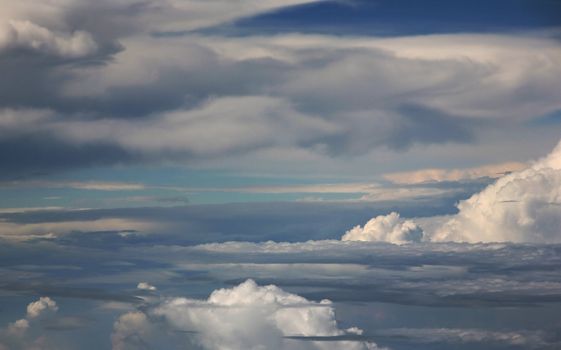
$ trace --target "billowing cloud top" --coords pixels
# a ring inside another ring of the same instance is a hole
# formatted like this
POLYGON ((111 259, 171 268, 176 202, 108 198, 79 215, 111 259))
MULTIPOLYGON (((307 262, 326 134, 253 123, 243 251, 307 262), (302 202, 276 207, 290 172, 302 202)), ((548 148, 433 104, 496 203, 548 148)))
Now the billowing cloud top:
POLYGON ((550 243, 561 243, 561 142, 548 156, 536 162, 527 169, 511 173, 502 177, 482 191, 459 203, 458 208, 460 212, 443 225, 431 238, 436 241, 488 242, 499 241, 550 243))
POLYGON ((341 239, 343 241, 377 241, 401 244, 411 242, 420 242, 423 238, 423 230, 417 224, 410 220, 403 220, 397 212, 389 213, 391 214, 378 216, 370 220, 363 227, 356 226, 344 234, 341 239))
MULTIPOLYGON (((347 332, 338 328, 333 307, 330 301, 313 302, 294 294, 289 293, 273 285, 259 286, 252 280, 248 280, 230 289, 220 289, 213 292, 207 300, 199 300, 183 298, 168 298, 150 307, 147 313, 136 311, 123 314, 115 324, 112 338, 114 350, 128 349, 133 336, 140 337, 147 341, 153 336, 154 328, 151 319, 155 317, 163 318, 171 329, 190 333, 194 335, 194 345, 210 350, 230 349, 234 350, 257 349, 283 350, 298 349, 336 349, 371 350, 380 349, 372 342, 336 342, 326 343, 303 341, 287 338, 293 336, 341 336, 347 332)), ((348 331, 355 334, 361 330, 354 328, 348 331)))

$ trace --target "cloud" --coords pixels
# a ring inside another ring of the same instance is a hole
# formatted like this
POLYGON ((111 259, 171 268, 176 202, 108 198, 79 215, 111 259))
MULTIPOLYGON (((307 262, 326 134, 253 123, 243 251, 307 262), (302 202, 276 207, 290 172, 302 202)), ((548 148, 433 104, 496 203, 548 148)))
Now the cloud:
POLYGON ((12 222, 0 222, 0 237, 10 240, 19 241, 24 241, 37 238, 52 239, 67 234, 81 232, 97 232, 110 231, 123 234, 134 232, 149 232, 156 227, 152 223, 120 218, 95 218, 91 220, 79 221, 70 220, 66 221, 33 223, 25 224, 20 224, 12 222))
POLYGON ((403 339, 416 343, 429 343, 466 344, 490 344, 531 349, 552 349, 560 343, 548 341, 544 332, 538 331, 493 331, 481 329, 434 328, 403 328, 399 329, 389 329, 376 332, 381 335, 403 339))
MULTIPOLYGON (((113 23, 101 28, 77 7, 66 17, 86 18, 71 28, 84 28, 101 45, 95 58, 83 57, 84 62, 70 65, 63 61, 36 63, 37 57, 14 60, 13 67, 5 64, 7 77, 15 71, 30 72, 34 83, 6 87, 4 106, 22 108, 4 112, 12 115, 10 126, 1 125, 0 149, 14 149, 18 151, 0 155, 12 165, 2 171, 60 170, 68 168, 137 162, 156 162, 169 161, 193 164, 221 164, 231 158, 231 167, 246 167, 258 152, 270 152, 262 156, 274 164, 281 153, 289 154, 286 161, 294 165, 296 153, 326 162, 341 162, 341 156, 364 156, 376 149, 409 150, 420 145, 439 145, 444 143, 473 144, 484 130, 497 129, 495 121, 502 120, 510 126, 525 129, 524 122, 559 109, 557 82, 552 80, 558 65, 542 64, 543 72, 525 68, 532 62, 556 62, 559 52, 557 43, 545 36, 471 35, 426 36, 403 38, 339 37, 296 34, 271 37, 255 35, 231 38, 193 33, 183 36, 151 36, 142 28, 130 23, 146 17, 146 28, 161 21, 162 14, 174 16, 167 3, 158 6, 148 1, 144 6, 136 6, 129 19, 122 19, 127 31, 113 23), (123 43, 119 50, 106 48, 102 43, 118 39, 123 43), (456 54, 458 42, 472 47, 463 56, 456 54), (168 137, 157 140, 150 136, 156 133, 166 133, 168 137), (532 45, 540 48, 539 53, 524 48, 532 45), (503 115, 514 115, 506 122, 503 115), (533 98, 520 96, 525 91, 533 98), (498 105, 493 98, 504 101, 498 105)), ((113 8, 122 10, 131 4, 103 2, 93 7, 115 22, 120 15, 113 8)), ((213 5, 188 2, 190 7, 205 6, 218 11, 213 5)), ((39 22, 54 33, 65 31, 39 22)))
POLYGON ((463 201, 458 204, 459 213, 454 216, 434 233, 430 238, 434 241, 487 242, 500 241, 550 243, 561 243, 561 237, 561 166, 561 143, 547 156, 537 161, 526 169, 513 172, 500 178, 482 191, 463 201))
POLYGON ((43 313, 47 311, 54 311, 54 312, 58 311, 58 307, 55 301, 47 297, 41 297, 38 301, 30 303, 27 307, 27 317, 31 319, 39 317, 43 313))
POLYGON ((91 35, 83 31, 77 31, 69 35, 65 36, 51 32, 46 28, 39 26, 29 21, 9 21, 6 28, 0 29, 0 56, 4 50, 30 50, 49 55, 55 55, 64 58, 76 58, 91 55, 97 51, 98 47, 91 35))
POLYGON ((114 323, 113 332, 111 336, 112 348, 114 350, 139 349, 146 349, 148 348, 142 339, 150 334, 151 326, 146 315, 138 311, 127 313, 119 317, 119 319, 114 323))
POLYGON ((0 188, 4 187, 7 188, 69 188, 81 190, 110 191, 132 191, 146 189, 146 186, 140 183, 117 182, 97 181, 42 181, 32 180, 24 181, 18 180, 20 181, 8 181, 0 182, 0 188))
POLYGON ((154 286, 149 284, 150 283, 143 282, 139 282, 137 286, 137 289, 151 291, 155 291, 158 289, 154 286))
POLYGON ((457 169, 437 169, 437 168, 395 173, 385 174, 385 178, 397 184, 418 184, 430 182, 457 181, 473 180, 485 177, 492 178, 497 178, 502 176, 509 172, 522 170, 527 167, 527 164, 516 162, 508 162, 506 163, 494 164, 471 168, 457 169))
POLYGON ((145 336, 150 326, 148 320, 153 317, 163 318, 172 330, 187 332, 194 337, 195 344, 205 349, 276 349, 338 349, 342 347, 349 349, 380 349, 372 342, 341 342, 330 344, 324 344, 317 342, 300 342, 284 337, 293 335, 312 336, 331 336, 342 335, 346 332, 338 328, 333 307, 330 301, 313 302, 295 294, 289 293, 273 285, 259 286, 252 280, 248 280, 230 289, 221 289, 213 291, 207 300, 199 300, 183 298, 166 298, 156 305, 150 307, 147 313, 133 312, 124 315, 115 323, 113 337, 113 350, 125 349, 125 340, 132 338, 140 343, 137 339, 145 336))
POLYGON ((37 349, 50 349, 51 347, 47 345, 45 336, 39 333, 31 331, 37 328, 37 319, 49 312, 54 313, 58 311, 58 307, 55 301, 48 297, 40 297, 38 301, 28 303, 26 317, 9 324, 6 329, 0 329, 0 349, 37 349))
POLYGON ((54 123, 50 126, 54 132, 58 132, 69 141, 80 143, 116 143, 129 150, 145 152, 149 154, 183 154, 198 157, 250 151, 256 148, 268 147, 285 143, 292 144, 311 140, 333 133, 338 128, 321 118, 296 112, 290 102, 277 98, 258 96, 214 98, 195 110, 173 112, 142 120, 115 120, 54 123), (166 138, 156 139, 152 136, 156 133, 166 133, 166 138))
POLYGON ((393 212, 385 216, 381 215, 369 220, 363 227, 356 226, 344 234, 341 239, 343 241, 376 241, 387 242, 396 244, 400 244, 412 242, 420 242, 423 238, 424 232, 417 224, 410 220, 402 220, 397 212, 393 212))

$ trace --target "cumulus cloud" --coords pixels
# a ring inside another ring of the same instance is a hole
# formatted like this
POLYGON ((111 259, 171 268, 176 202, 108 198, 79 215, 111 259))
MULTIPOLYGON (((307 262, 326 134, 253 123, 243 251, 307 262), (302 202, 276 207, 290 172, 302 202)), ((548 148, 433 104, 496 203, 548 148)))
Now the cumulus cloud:
POLYGON ((113 350, 142 349, 146 348, 143 338, 145 338, 150 334, 151 328, 150 322, 145 314, 138 311, 137 311, 124 314, 114 323, 112 337, 111 335, 112 348, 113 350))
POLYGON ((423 238, 423 230, 414 221, 401 219, 399 213, 393 212, 387 215, 380 215, 368 221, 363 227, 359 225, 346 232, 341 239, 343 241, 376 241, 387 242, 396 244, 400 244, 412 242, 420 242, 423 238))
MULTIPOLYGON (((259 286, 252 280, 247 280, 234 288, 216 290, 205 300, 181 298, 168 298, 153 306, 146 313, 134 312, 123 315, 115 325, 112 339, 114 349, 124 349, 125 340, 133 336, 145 336, 149 327, 147 320, 154 317, 163 318, 173 330, 191 333, 196 344, 206 350, 233 349, 237 350, 248 349, 339 349, 343 347, 347 349, 380 349, 374 343, 358 342, 336 342, 329 344, 317 342, 301 342, 284 337, 295 336, 331 336, 342 335, 346 332, 338 328, 333 307, 330 301, 313 302, 295 294, 289 293, 273 285, 259 286)), ((353 335, 358 329, 352 329, 353 335)))
POLYGON ((31 303, 27 307, 27 317, 32 319, 39 317, 43 313, 47 311, 51 311, 55 312, 58 311, 58 307, 55 301, 47 297, 41 297, 39 300, 31 303))
POLYGON ((44 336, 30 333, 37 319, 49 312, 53 313, 58 311, 58 307, 55 301, 48 297, 40 297, 40 299, 29 304, 28 303, 26 317, 9 324, 6 329, 0 329, 0 349, 46 349, 50 348, 45 344, 46 340, 44 336))
POLYGON ((458 204, 459 213, 449 220, 432 235, 431 240, 437 241, 486 242, 501 241, 520 242, 557 243, 561 242, 561 142, 548 156, 535 162, 528 168, 505 175, 479 193, 458 204))

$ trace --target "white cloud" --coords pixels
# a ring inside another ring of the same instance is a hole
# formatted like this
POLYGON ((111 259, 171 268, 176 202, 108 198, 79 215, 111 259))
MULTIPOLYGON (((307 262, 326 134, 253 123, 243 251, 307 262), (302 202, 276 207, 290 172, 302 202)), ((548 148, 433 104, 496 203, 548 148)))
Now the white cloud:
POLYGON ((343 241, 378 241, 399 244, 414 242, 420 242, 423 238, 424 234, 422 230, 417 224, 410 220, 402 220, 397 212, 393 212, 387 215, 381 215, 369 220, 363 227, 356 226, 344 234, 341 239, 343 241))
POLYGON ((143 282, 139 282, 137 286, 137 289, 144 290, 152 291, 156 291, 158 289, 154 286, 149 284, 150 283, 143 282))
MULTIPOLYGON (((192 332, 195 342, 204 349, 214 350, 227 349, 233 350, 258 349, 283 350, 296 349, 351 349, 379 349, 374 343, 352 342, 303 342, 285 338, 289 336, 333 336, 346 334, 344 330, 339 329, 336 321, 333 307, 330 301, 313 302, 295 294, 289 293, 273 285, 259 286, 252 280, 247 281, 233 288, 215 290, 207 300, 199 300, 183 298, 167 298, 149 309, 146 314, 138 312, 129 313, 121 317, 114 327, 113 342, 114 350, 126 349, 126 341, 132 335, 141 337, 149 333, 147 321, 150 317, 162 318, 176 331, 192 332)), ((359 329, 353 328, 351 332, 355 334, 359 329)))
POLYGON ((58 307, 55 301, 47 297, 41 297, 39 300, 31 303, 27 306, 27 317, 31 319, 39 317, 43 313, 47 311, 51 311, 55 312, 58 311, 58 307))
POLYGON ((435 232, 430 238, 434 241, 487 242, 500 241, 548 243, 561 243, 561 142, 548 156, 532 164, 529 168, 506 175, 502 177, 482 191, 463 201, 458 204, 459 213, 454 216, 435 232))

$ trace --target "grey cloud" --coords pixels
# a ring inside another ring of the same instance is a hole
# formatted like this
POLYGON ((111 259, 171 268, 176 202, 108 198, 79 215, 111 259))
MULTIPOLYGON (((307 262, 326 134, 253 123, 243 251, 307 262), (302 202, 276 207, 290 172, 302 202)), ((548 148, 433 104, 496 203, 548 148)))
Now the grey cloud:
POLYGON ((36 133, 32 132, 19 135, 0 135, 0 161, 4 164, 10 164, 0 170, 0 178, 11 180, 29 177, 34 177, 38 174, 42 174, 75 168, 80 168, 103 165, 110 165, 138 161, 142 157, 121 148, 117 145, 104 143, 76 144, 52 136, 47 133, 36 133))

